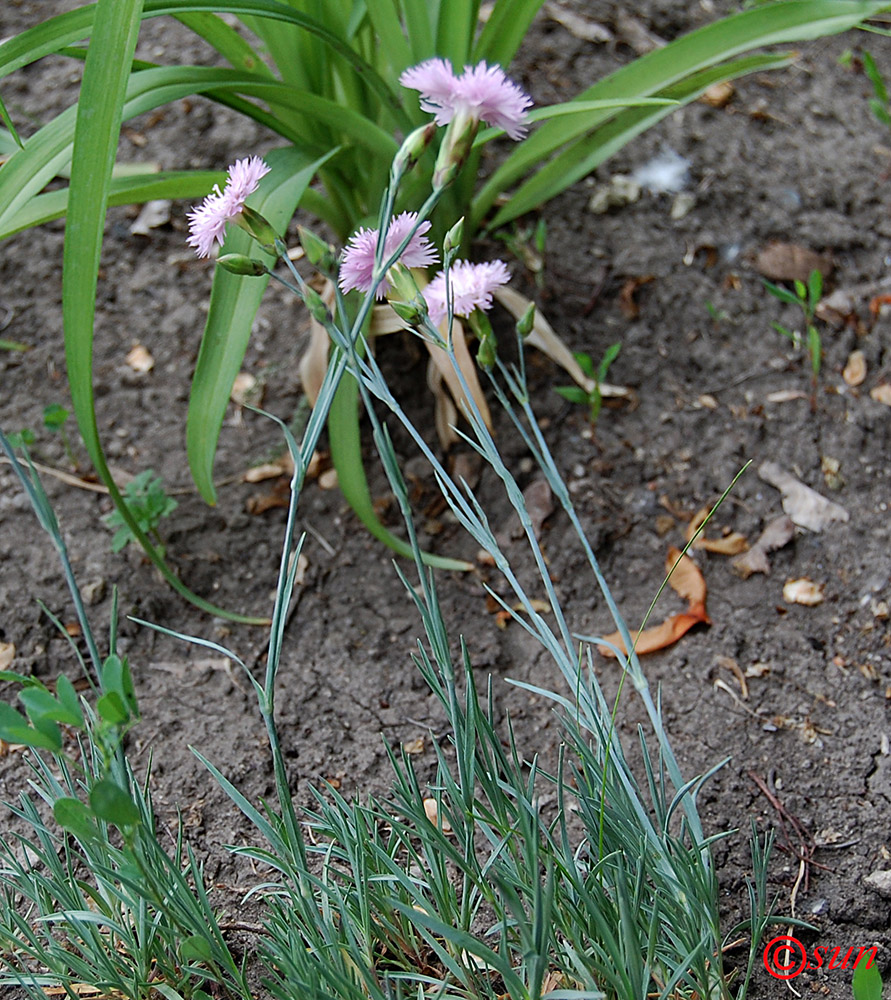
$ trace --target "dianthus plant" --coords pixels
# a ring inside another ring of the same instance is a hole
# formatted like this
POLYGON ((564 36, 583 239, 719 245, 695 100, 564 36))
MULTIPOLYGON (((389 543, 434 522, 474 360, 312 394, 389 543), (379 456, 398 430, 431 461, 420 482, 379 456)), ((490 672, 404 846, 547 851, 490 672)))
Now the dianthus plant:
MULTIPOLYGON (((283 143, 266 156, 270 170, 254 206, 280 229, 299 206, 325 223, 341 242, 371 223, 399 141, 433 114, 436 123, 475 113, 490 126, 476 135, 463 167, 429 221, 435 243, 462 216, 466 253, 479 226, 496 227, 531 211, 582 178, 629 140, 716 81, 789 63, 784 54, 743 55, 769 45, 795 43, 853 27, 888 7, 878 0, 780 0, 737 13, 669 43, 584 89, 567 102, 531 111, 520 87, 504 89, 509 66, 544 0, 494 0, 482 24, 480 0, 136 0, 99 0, 51 18, 0 44, 0 78, 51 54, 86 62, 78 101, 24 140, 0 99, 0 238, 67 214, 69 221, 63 265, 63 319, 73 407, 87 452, 134 536, 176 589, 201 606, 219 612, 186 589, 127 510, 106 463, 94 407, 92 344, 98 268, 107 206, 165 198, 195 198, 225 180, 217 170, 116 171, 115 158, 122 121, 198 93, 251 118, 283 143), (206 65, 158 65, 133 58, 144 20, 168 15, 212 49, 206 65), (480 178, 483 145, 503 133, 517 140, 530 132, 488 177, 480 178), (70 185, 46 190, 59 174, 70 177, 70 185)), ((213 461, 231 386, 242 362, 265 281, 218 271, 194 380, 186 428, 186 452, 200 494, 214 502, 213 461)), ((433 149, 397 195, 396 216, 421 200, 436 167, 433 149)), ((235 237, 229 250, 256 252, 235 237)), ((209 249, 216 237, 206 233, 200 249, 209 249)))

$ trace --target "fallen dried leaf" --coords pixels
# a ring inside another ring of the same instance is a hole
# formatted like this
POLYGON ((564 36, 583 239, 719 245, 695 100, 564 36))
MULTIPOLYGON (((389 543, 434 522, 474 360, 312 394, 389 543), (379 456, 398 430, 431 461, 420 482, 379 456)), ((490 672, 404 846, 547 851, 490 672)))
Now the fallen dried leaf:
POLYGON ((15 656, 16 648, 13 643, 0 642, 0 670, 5 670, 9 668, 15 656))
POLYGON ((438 811, 438 806, 436 798, 425 798, 423 802, 425 813, 429 821, 434 825, 438 825, 444 834, 449 834, 453 832, 448 820, 444 816, 440 818, 438 811))
POLYGON ((330 468, 321 473, 318 478, 318 485, 323 490, 329 490, 337 488, 338 484, 338 478, 336 469, 330 468))
POLYGON ((778 489, 782 495, 783 508, 795 524, 815 532, 819 532, 836 521, 847 522, 850 516, 845 508, 827 499, 789 474, 775 462, 765 462, 758 468, 758 474, 761 479, 778 489))
MULTIPOLYGON (((419 755, 424 753, 425 749, 425 741, 423 737, 418 737, 413 740, 403 743, 403 749, 406 754, 413 755, 419 755)), ((436 804, 435 800, 428 800, 433 802, 434 808, 436 804)), ((426 802, 425 804, 425 812, 426 810, 426 802)))
POLYGON ((737 555, 748 550, 749 546, 746 538, 740 532, 733 532, 719 539, 713 539, 701 537, 693 544, 693 548, 700 549, 716 554, 729 555, 737 555))
POLYGON ((621 290, 619 298, 619 303, 622 314, 627 319, 636 319, 639 315, 640 309, 634 298, 636 291, 642 286, 653 281, 655 276, 653 275, 646 275, 644 276, 628 278, 624 283, 621 290))
POLYGON ((526 509, 530 518, 536 540, 540 539, 544 521, 552 514, 554 509, 551 489, 546 479, 538 478, 530 483, 523 492, 526 509))
POLYGON ((602 24, 590 20, 572 11, 554 3, 546 3, 545 12, 550 19, 560 24, 570 32, 573 36, 582 40, 594 43, 606 43, 614 41, 613 33, 602 24))
POLYGON ((744 580, 755 573, 770 574, 770 564, 767 558, 768 553, 784 546, 791 540, 794 535, 795 527, 793 521, 786 515, 773 520, 764 530, 752 548, 745 554, 734 560, 732 567, 744 580))
POLYGON ((806 393, 799 390, 788 389, 786 390, 778 390, 770 393, 765 397, 765 401, 769 403, 780 403, 803 399, 810 399, 806 393))
POLYGON ((774 281, 807 281, 811 272, 817 269, 825 278, 832 274, 834 263, 830 256, 821 254, 800 245, 776 241, 771 243, 759 252, 754 262, 755 269, 763 276, 774 281))
POLYGON ((876 386, 870 391, 869 396, 875 401, 891 407, 891 384, 885 383, 876 386))
MULTIPOLYGON (((551 612, 551 607, 548 601, 541 599, 533 599, 529 599, 529 605, 534 612, 541 614, 547 614, 551 612)), ((526 610, 526 605, 522 603, 513 604, 513 611, 522 612, 526 610)))
POLYGON ((867 373, 867 367, 864 354, 861 350, 856 350, 851 352, 842 373, 843 378, 846 384, 851 387, 856 387, 862 384, 866 377, 867 373))
MULTIPOLYGON (((646 629, 642 632, 631 631, 630 635, 636 652, 639 656, 661 650, 673 644, 695 625, 701 623, 709 623, 703 607, 698 614, 694 611, 674 615, 657 626, 646 629)), ((627 653, 622 637, 617 631, 602 638, 615 645, 623 655, 627 653)), ((598 645, 598 652, 609 659, 617 656, 612 648, 604 645, 598 645)))
POLYGON ((708 87, 703 93, 700 99, 703 102, 715 108, 722 108, 729 102, 735 93, 735 89, 730 81, 721 81, 708 87))
POLYGON ((688 556, 675 547, 671 547, 668 552, 666 564, 666 573, 671 574, 669 578, 669 584, 679 596, 685 599, 692 605, 704 605, 706 597, 706 586, 704 578, 696 563, 688 556))
POLYGON ((796 580, 787 581, 783 588, 783 599, 789 603, 811 606, 816 606, 823 602, 823 584, 816 583, 806 578, 801 578, 796 580))
POLYGON ((135 343, 126 356, 126 362, 131 369, 140 373, 148 373, 154 366, 154 359, 147 349, 139 343, 135 343))
POLYGON ((248 469, 242 476, 242 482, 255 483, 284 476, 293 476, 293 463, 288 453, 275 462, 265 463, 248 469))
POLYGON ((256 406, 260 404, 262 396, 262 387, 255 376, 247 372, 241 372, 234 378, 232 389, 230 393, 230 398, 236 405, 243 406, 247 404, 256 406))
POLYGON ((832 325, 836 329, 841 329, 848 324, 856 328, 858 320, 852 295, 843 289, 837 289, 817 304, 815 312, 817 318, 832 325))
POLYGON ((619 6, 616 14, 615 27, 619 40, 629 45, 637 55, 643 55, 650 51, 666 46, 666 40, 655 34, 638 18, 628 13, 623 6, 619 6))
POLYGON ((168 200, 153 200, 145 203, 139 215, 130 228, 130 234, 150 237, 151 230, 166 224, 170 221, 170 214, 172 202, 168 200))

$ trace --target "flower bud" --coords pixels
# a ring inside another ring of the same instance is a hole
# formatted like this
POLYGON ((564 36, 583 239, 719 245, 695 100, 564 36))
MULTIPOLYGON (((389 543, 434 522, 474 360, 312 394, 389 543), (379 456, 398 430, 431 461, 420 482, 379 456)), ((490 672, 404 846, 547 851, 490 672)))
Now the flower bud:
POLYGON ((303 300, 314 319, 323 326, 327 326, 331 321, 331 316, 327 307, 323 299, 315 290, 308 286, 303 288, 303 300))
POLYGON ((242 254, 231 253, 217 257, 217 264, 232 273, 241 275, 260 276, 269 274, 269 270, 261 261, 255 260, 242 254))
POLYGON ((477 363, 486 370, 491 370, 495 363, 496 357, 497 343, 492 326, 487 316, 479 309, 474 309, 468 318, 468 325, 480 341, 476 356, 477 363))
POLYGON ((307 259, 310 263, 324 273, 329 273, 333 271, 336 263, 335 249, 312 231, 302 226, 298 226, 298 237, 307 259))
POLYGON ((274 252, 275 245, 279 238, 269 222, 259 213, 245 205, 233 220, 265 249, 274 252))
POLYGON ((445 236, 443 244, 444 257, 459 249, 463 241, 464 225, 464 217, 462 216, 449 230, 445 236))
POLYGON ((475 118, 467 111, 462 109, 453 117, 448 125, 435 165, 433 179, 433 190, 438 190, 451 184, 468 157, 479 126, 479 120, 475 118))
POLYGON ((390 300, 389 305, 399 318, 403 320, 409 326, 416 329, 422 325, 427 314, 426 302, 422 299, 407 302, 390 300))
POLYGON ((536 307, 534 303, 530 303, 523 315, 517 322, 516 327, 517 334, 524 340, 529 336, 532 331, 534 324, 536 307))
POLYGON ((437 131, 436 122, 429 122, 410 133, 404 140, 393 161, 391 168, 391 180, 395 183, 411 170, 429 146, 437 131))

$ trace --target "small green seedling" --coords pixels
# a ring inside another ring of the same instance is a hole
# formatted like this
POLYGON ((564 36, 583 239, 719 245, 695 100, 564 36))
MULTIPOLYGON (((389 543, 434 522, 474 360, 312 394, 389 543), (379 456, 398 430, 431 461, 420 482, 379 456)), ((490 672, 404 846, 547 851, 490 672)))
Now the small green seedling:
POLYGON ((852 984, 853 996, 854 1000, 882 1000, 882 979, 878 967, 873 961, 868 962, 858 962, 855 968, 852 984))
POLYGON ((705 300, 705 307, 715 326, 716 327, 730 319, 730 315, 726 310, 719 308, 710 300, 705 300))
POLYGON ((44 407, 43 416, 45 428, 60 435, 66 453, 73 467, 77 469, 78 463, 71 446, 70 439, 65 429, 65 425, 70 415, 69 410, 57 403, 44 407))
POLYGON ((864 51, 862 57, 864 71, 873 86, 874 96, 869 99, 869 106, 875 117, 882 125, 891 128, 891 104, 886 86, 873 58, 868 51, 864 51))
POLYGON ((545 277, 545 256, 547 236, 547 227, 544 218, 539 218, 535 226, 518 227, 515 223, 508 229, 499 230, 495 234, 496 238, 503 242, 510 251, 533 275, 536 287, 543 288, 545 277))
POLYGON ((599 365, 595 367, 593 359, 587 353, 575 353, 575 358, 585 375, 594 382, 591 390, 586 390, 580 386, 569 386, 555 387, 555 391, 570 402, 589 406, 589 420, 592 426, 596 425, 602 405, 601 385, 605 380, 610 367, 618 355, 621 349, 621 343, 615 343, 608 347, 599 365))
MULTIPOLYGON (((154 538, 163 554, 163 550, 157 530, 160 520, 174 511, 178 505, 176 500, 166 494, 161 480, 152 469, 147 469, 135 477, 125 488, 123 492, 128 508, 142 531, 154 538)), ((112 539, 111 546, 114 553, 121 551, 130 541, 139 543, 119 512, 115 510, 103 519, 110 528, 117 529, 112 539)))
POLYGON ((32 446, 36 440, 36 436, 33 430, 29 428, 24 428, 20 431, 9 435, 8 439, 10 444, 13 449, 23 449, 32 446))
MULTIPOLYGON (((795 306, 800 309, 804 317, 806 333, 806 347, 811 366, 812 380, 811 409, 816 410, 817 386, 822 358, 822 347, 820 335, 815 324, 816 312, 822 295, 823 281, 821 271, 812 270, 806 284, 800 280, 795 280, 792 291, 765 280, 764 284, 769 293, 784 303, 795 306)), ((774 329, 792 341, 796 349, 802 347, 802 336, 799 330, 791 330, 779 323, 772 323, 774 329)))

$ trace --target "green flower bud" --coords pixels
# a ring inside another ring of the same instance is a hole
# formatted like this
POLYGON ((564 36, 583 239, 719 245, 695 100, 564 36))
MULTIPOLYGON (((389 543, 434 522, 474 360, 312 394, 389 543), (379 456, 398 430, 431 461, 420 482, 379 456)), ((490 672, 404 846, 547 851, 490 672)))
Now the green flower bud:
POLYGON ((259 213, 245 205, 239 214, 232 220, 256 240, 267 251, 273 254, 275 245, 280 239, 268 221, 259 213))
POLYGON ((455 251, 459 249, 463 240, 464 226, 464 217, 462 216, 449 230, 446 234, 444 240, 443 247, 444 257, 455 251))
POLYGON ((516 329, 519 336, 524 340, 529 336, 532 331, 534 324, 536 307, 534 303, 530 303, 523 315, 517 322, 516 329))
POLYGON ((449 123, 436 161, 433 178, 433 189, 438 190, 451 184, 470 154, 473 142, 479 127, 479 122, 467 111, 459 111, 449 123))
POLYGON ((335 251, 333 247, 312 231, 302 226, 298 226, 298 236, 307 260, 314 266, 324 273, 330 273, 334 269, 336 261, 335 251))
POLYGON ((241 275, 260 276, 268 274, 269 270, 261 261, 255 260, 242 254, 231 253, 217 257, 217 264, 232 273, 241 275))
POLYGON ((303 300, 308 309, 315 320, 326 327, 331 321, 331 316, 327 307, 323 299, 315 290, 308 286, 303 288, 303 300))
POLYGON ((391 178, 393 182, 397 182, 407 173, 411 170, 429 146, 437 131, 436 122, 429 122, 410 133, 404 140, 393 161, 391 168, 391 178))
POLYGON ((426 304, 423 300, 417 301, 413 300, 409 302, 397 301, 390 301, 389 304, 397 316, 413 328, 417 328, 421 326, 427 314, 426 304))

